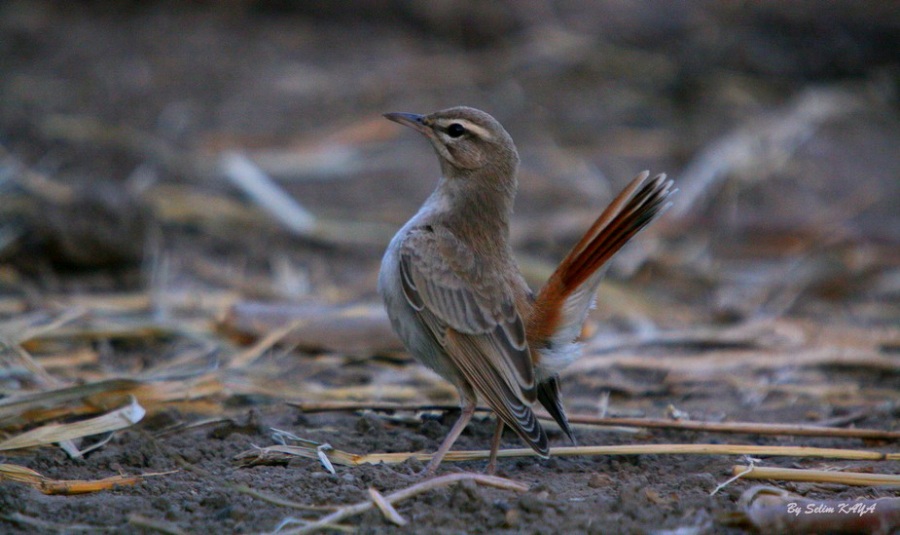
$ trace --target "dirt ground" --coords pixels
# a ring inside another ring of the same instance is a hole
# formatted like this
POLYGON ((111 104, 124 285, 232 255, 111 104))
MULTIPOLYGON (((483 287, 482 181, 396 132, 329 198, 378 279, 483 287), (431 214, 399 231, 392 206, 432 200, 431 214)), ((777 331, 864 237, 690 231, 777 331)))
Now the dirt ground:
MULTIPOLYGON (((293 509, 259 494, 312 506, 341 506, 370 500, 370 487, 386 495, 420 482, 421 461, 327 468, 317 459, 277 457, 248 467, 238 459, 278 443, 325 445, 353 454, 435 451, 459 412, 424 407, 455 404, 455 391, 404 353, 387 328, 374 289, 383 245, 434 188, 437 164, 426 142, 379 117, 386 111, 428 112, 459 103, 483 108, 501 120, 516 141, 523 161, 512 239, 529 282, 538 284, 625 182, 641 170, 668 171, 680 187, 673 209, 616 258, 584 334, 584 357, 561 376, 569 414, 723 423, 816 424, 891 432, 876 439, 575 424, 579 445, 692 444, 802 446, 896 454, 900 411, 900 114, 898 110, 900 15, 886 3, 779 3, 461 2, 434 3, 372 0, 355 3, 238 1, 220 5, 168 2, 4 2, 0 13, 0 533, 252 533, 276 531, 286 519, 316 519, 327 512, 293 509), (250 159, 317 219, 313 230, 290 231, 229 178, 228 154, 250 159), (76 459, 55 444, 7 449, 4 441, 45 425, 74 423, 118 409, 134 400, 147 415, 120 430, 71 439, 71 447, 90 451, 76 459), (70 488, 114 476, 142 476, 139 481, 73 495, 70 488), (350 402, 365 407, 390 401, 412 410, 325 410, 324 404, 350 402), (12 479, 9 466, 31 469, 44 478, 43 486, 12 479), (58 479, 70 492, 49 492, 58 479)), ((526 493, 461 483, 396 503, 406 526, 395 526, 377 508, 341 521, 341 526, 364 533, 726 533, 803 531, 792 524, 754 525, 745 502, 756 485, 769 485, 815 503, 880 499, 881 531, 865 523, 846 532, 900 533, 900 486, 741 479, 725 484, 743 455, 666 454, 503 458, 498 475, 528 485, 526 493)), ((827 458, 759 455, 756 466, 900 475, 897 460, 827 458)), ((480 413, 454 446, 459 450, 487 449, 494 420, 480 413)), ((484 461, 445 462, 439 474, 483 470, 484 461)), ((553 446, 569 446, 559 429, 547 424, 553 446)), ((509 432, 502 447, 523 447, 509 432)))

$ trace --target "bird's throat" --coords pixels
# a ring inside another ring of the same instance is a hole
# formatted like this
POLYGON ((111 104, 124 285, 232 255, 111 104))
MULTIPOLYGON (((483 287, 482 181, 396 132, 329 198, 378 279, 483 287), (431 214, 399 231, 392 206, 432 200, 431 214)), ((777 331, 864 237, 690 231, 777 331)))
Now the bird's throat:
POLYGON ((509 226, 515 195, 515 189, 500 188, 482 183, 473 183, 470 177, 442 178, 434 195, 438 197, 436 204, 442 208, 436 215, 447 228, 477 251, 508 247, 509 226))

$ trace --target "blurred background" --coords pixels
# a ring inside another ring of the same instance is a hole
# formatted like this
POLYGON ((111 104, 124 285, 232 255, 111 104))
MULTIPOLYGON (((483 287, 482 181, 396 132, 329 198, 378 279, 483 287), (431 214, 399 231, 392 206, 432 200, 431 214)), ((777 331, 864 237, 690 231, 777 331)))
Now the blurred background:
MULTIPOLYGON (((386 111, 428 112, 461 104, 487 109, 509 129, 523 157, 513 234, 516 251, 530 282, 537 287, 615 193, 640 170, 670 173, 680 189, 671 211, 617 258, 587 334, 629 335, 653 337, 668 329, 739 325, 759 319, 792 317, 869 328, 897 325, 900 290, 900 117, 898 113, 900 14, 890 2, 499 2, 370 0, 358 2, 5 2, 0 11, 0 311, 13 325, 40 323, 72 309, 114 322, 131 313, 144 321, 212 321, 230 335, 258 336, 296 315, 351 303, 368 303, 381 339, 353 350, 369 354, 397 348, 379 310, 374 284, 384 245, 435 186, 439 167, 426 141, 380 117, 386 111), (234 309, 245 302, 308 304, 304 309, 234 309)), ((325 339, 315 330, 308 345, 343 350, 325 339)))
MULTIPOLYGON (((674 211, 653 232, 665 234, 665 268, 646 283, 672 287, 677 303, 699 303, 707 313, 746 316, 772 305, 777 310, 841 301, 831 313, 879 321, 887 319, 875 304, 898 295, 896 246, 900 238, 900 135, 897 108, 900 15, 891 2, 513 2, 371 0, 356 2, 5 2, 0 9, 0 292, 9 298, 2 311, 11 314, 44 293, 242 285, 268 299, 371 299, 382 245, 433 188, 439 169, 427 143, 379 117, 385 111, 428 112, 460 103, 485 109, 502 121, 517 142, 523 161, 515 234, 518 251, 552 265, 622 185, 643 168, 670 174, 681 187, 674 211), (231 176, 226 155, 246 157, 306 209, 318 228, 292 228, 255 201, 231 176), (691 280, 667 281, 672 271, 691 280)), ((634 273, 647 251, 618 262, 619 272, 634 273)))
MULTIPOLYGON (((391 110, 424 113, 461 104, 485 109, 508 128, 523 157, 512 239, 521 267, 536 288, 622 186, 643 169, 670 174, 679 188, 672 209, 617 256, 585 331, 585 355, 562 376, 568 410, 581 414, 824 423, 896 428, 900 410, 900 9, 889 1, 596 1, 234 0, 225 2, 8 0, 0 4, 0 393, 5 397, 83 387, 2 422, 5 436, 38 424, 121 406, 131 394, 150 415, 142 429, 196 460, 211 474, 232 474, 231 455, 253 444, 271 443, 268 426, 277 425, 354 451, 433 450, 435 421, 299 416, 282 401, 455 402, 454 389, 410 360, 389 329, 374 288, 386 242, 434 188, 439 171, 435 155, 422 137, 380 117, 391 110), (168 424, 251 411, 243 428, 225 418, 222 436, 209 441, 204 431, 167 435, 168 424)), ((676 525, 692 511, 731 508, 738 495, 708 497, 728 460, 650 458, 632 461, 561 461, 539 478, 559 478, 560 517, 533 515, 535 531, 617 529, 623 506, 638 527, 676 525), (650 473, 661 494, 677 490, 681 500, 582 502, 576 495, 592 469, 644 490, 650 473), (608 525, 593 523, 600 509, 612 515, 608 525)), ((182 465, 154 450, 139 460, 146 436, 126 434, 108 444, 84 470, 92 478, 109 473, 178 470, 182 465)), ((220 525, 219 502, 239 503, 235 493, 165 517, 199 532, 277 525, 284 511, 255 506, 220 525)), ((315 463, 291 465, 292 471, 241 471, 258 488, 290 493, 332 489, 332 479, 296 486, 297 478, 320 470, 315 463)), ((27 466, 65 477, 85 477, 55 449, 27 449, 27 466)), ((157 479, 161 495, 205 499, 226 484, 195 485, 187 474, 157 479)), ((88 523, 125 522, 139 488, 111 495, 88 523)), ((490 435, 487 422, 475 422, 459 447, 484 447, 490 435)), ((646 439, 578 430, 587 444, 646 439)), ((423 513, 441 519, 456 510, 439 502, 423 513)), ((15 487, 0 498, 39 507, 15 487)), ((349 484, 363 498, 368 479, 349 484)), ((52 503, 33 514, 47 519, 52 503)))

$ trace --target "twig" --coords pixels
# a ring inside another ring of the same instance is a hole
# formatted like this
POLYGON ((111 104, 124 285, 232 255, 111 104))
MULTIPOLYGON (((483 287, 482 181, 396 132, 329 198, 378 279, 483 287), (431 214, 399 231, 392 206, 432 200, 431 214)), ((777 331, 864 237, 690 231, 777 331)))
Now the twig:
POLYGON ((299 318, 286 325, 279 328, 275 329, 259 340, 251 347, 243 351, 232 359, 227 366, 230 368, 238 368, 250 365, 263 355, 266 351, 270 349, 278 343, 293 331, 308 322, 308 318, 299 318))
POLYGON ((792 348, 788 351, 780 351, 752 349, 742 349, 705 352, 701 354, 681 356, 676 359, 637 355, 632 353, 598 354, 592 352, 591 341, 585 344, 585 356, 574 363, 565 371, 567 375, 585 374, 601 369, 606 370, 612 367, 634 370, 652 370, 662 372, 690 374, 694 376, 708 377, 714 373, 732 373, 736 370, 757 370, 790 367, 798 368, 824 366, 842 366, 894 371, 897 365, 892 357, 873 347, 857 347, 823 346, 792 348))
MULTIPOLYGON (((394 504, 423 493, 445 487, 461 481, 471 480, 480 485, 518 492, 524 492, 528 491, 528 486, 519 482, 503 478, 481 474, 467 473, 456 473, 429 479, 383 497, 386 503, 394 504)), ((370 500, 343 507, 332 513, 296 529, 282 532, 291 535, 311 533, 325 528, 346 518, 358 515, 373 508, 375 504, 370 500)))
POLYGON ((223 154, 221 161, 222 171, 227 178, 249 196, 261 207, 268 212, 288 230, 297 235, 307 237, 312 233, 316 226, 316 217, 291 197, 255 164, 246 156, 237 152, 223 154))
MULTIPOLYGON (((772 446, 716 444, 645 444, 618 446, 584 446, 552 448, 549 454, 554 457, 617 455, 730 455, 781 456, 805 458, 824 458, 879 461, 890 460, 900 460, 900 453, 884 453, 879 451, 793 446, 772 446)), ((433 454, 417 452, 377 453, 361 455, 334 449, 326 454, 334 465, 355 466, 366 464, 399 464, 411 459, 426 462, 431 460, 433 454)), ((253 464, 253 460, 273 455, 281 461, 292 456, 319 460, 319 454, 316 447, 275 445, 244 452, 235 456, 237 462, 253 464)), ((443 462, 461 462, 489 459, 489 450, 448 451, 443 462)), ((501 458, 537 456, 530 448, 500 450, 496 455, 501 458)))
MULTIPOLYGON (((460 410, 459 405, 439 404, 432 404, 420 405, 386 402, 331 401, 317 402, 290 402, 286 404, 307 413, 345 411, 356 411, 367 410, 381 412, 395 412, 406 411, 413 412, 436 411, 445 411, 460 410)), ((490 407, 476 407, 477 412, 491 412, 490 407)))
POLYGON ((894 474, 872 474, 853 472, 765 467, 735 465, 732 469, 733 474, 741 473, 744 479, 763 479, 787 481, 815 482, 822 483, 836 483, 846 485, 869 486, 894 485, 900 485, 900 475, 894 474))
MULTIPOLYGON (((750 422, 705 422, 699 421, 609 417, 605 418, 582 415, 572 415, 568 418, 571 423, 605 426, 614 426, 660 428, 721 433, 739 433, 765 435, 780 435, 855 438, 893 441, 900 440, 900 432, 875 429, 829 427, 817 425, 760 423, 750 422)), ((537 417, 549 420, 551 416, 539 413, 537 417)))
MULTIPOLYGON (((821 425, 787 424, 779 424, 748 422, 709 422, 681 420, 613 417, 600 417, 573 414, 568 417, 570 423, 603 426, 657 428, 720 433, 738 433, 767 435, 820 436, 877 440, 900 440, 900 432, 875 429, 829 427, 821 425)), ((306 412, 355 411, 365 410, 391 412, 396 411, 408 411, 413 412, 449 410, 459 409, 454 405, 416 405, 381 402, 297 402, 287 404, 306 412)), ((551 421, 550 415, 538 410, 537 415, 539 419, 551 421)), ((488 407, 478 407, 478 411, 490 412, 488 407)))
POLYGON ((381 512, 385 519, 394 524, 400 526, 406 525, 409 522, 401 516, 396 510, 391 503, 386 500, 384 496, 373 487, 369 487, 368 490, 369 495, 373 503, 381 512))

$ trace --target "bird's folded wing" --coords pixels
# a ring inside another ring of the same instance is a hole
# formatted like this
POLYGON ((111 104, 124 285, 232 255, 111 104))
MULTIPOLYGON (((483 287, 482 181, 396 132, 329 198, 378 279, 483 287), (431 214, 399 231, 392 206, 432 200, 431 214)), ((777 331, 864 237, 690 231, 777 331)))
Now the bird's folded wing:
POLYGON ((402 245, 400 255, 401 286, 407 300, 465 378, 506 423, 537 449, 546 449, 546 439, 529 406, 536 398, 533 367, 522 319, 515 307, 513 298, 502 278, 488 273, 472 252, 447 231, 442 232, 424 228, 412 230, 402 245))
MULTIPOLYGON (((546 457, 549 452, 548 440, 544 430, 538 421, 529 403, 524 402, 522 395, 515 392, 491 363, 489 355, 496 354, 507 349, 501 346, 505 337, 496 332, 492 335, 467 335, 448 329, 446 337, 447 352, 464 376, 484 399, 502 421, 512 429, 539 454, 546 457)), ((529 396, 535 396, 535 389, 529 389, 529 396)))
MULTIPOLYGON (((428 310, 443 326, 464 335, 480 335, 492 339, 490 356, 483 364, 496 369, 509 384, 525 391, 534 391, 534 374, 523 321, 514 304, 514 298, 500 274, 490 273, 470 249, 446 230, 412 229, 401 246, 400 257, 401 286, 408 302, 416 311, 428 310)), ((446 332, 440 331, 434 333, 442 344, 446 344, 446 332)))

